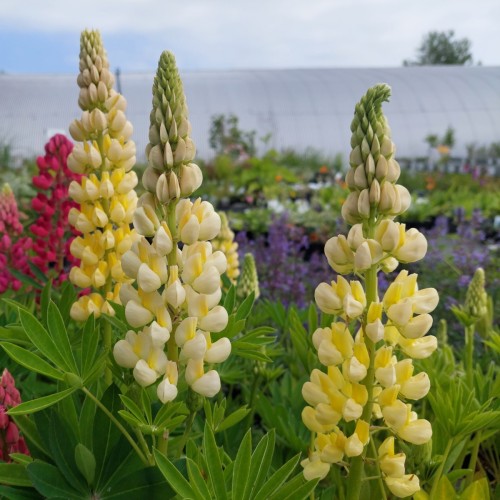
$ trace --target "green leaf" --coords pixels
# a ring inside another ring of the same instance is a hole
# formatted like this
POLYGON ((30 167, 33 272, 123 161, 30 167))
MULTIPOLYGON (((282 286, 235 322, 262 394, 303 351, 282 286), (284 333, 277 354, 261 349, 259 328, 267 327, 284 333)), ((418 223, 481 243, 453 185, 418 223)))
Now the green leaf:
MULTIPOLYGON (((94 424, 94 429, 92 450, 96 459, 96 484, 99 484, 104 478, 103 474, 106 461, 114 446, 118 443, 121 436, 121 432, 106 414, 99 407, 95 413, 94 424)), ((100 399, 103 406, 106 407, 111 414, 116 415, 121 405, 118 388, 113 384, 111 384, 100 399)))
POLYGON ((264 453, 261 457, 260 453, 255 455, 259 457, 259 464, 258 473, 253 483, 250 498, 253 498, 264 482, 266 478, 271 465, 275 446, 275 432, 274 429, 262 438, 256 450, 260 447, 264 447, 264 453))
MULTIPOLYGON (((252 454, 249 470, 247 470, 247 482, 244 494, 242 498, 245 500, 252 498, 252 491, 256 485, 257 478, 262 474, 261 469, 265 463, 264 458, 268 447, 270 434, 268 434, 262 438, 252 454)), ((272 438, 274 449, 274 435, 273 433, 272 438)), ((265 470, 264 475, 268 472, 265 470)))
POLYGON ((280 487, 273 495, 269 497, 269 500, 302 500, 316 487, 318 480, 308 481, 307 483, 302 473, 299 473, 288 482, 280 487), (305 495, 305 490, 308 493, 305 495))
POLYGON ((4 341, 1 346, 10 357, 19 364, 30 370, 41 374, 53 379, 62 381, 64 378, 64 373, 58 370, 34 353, 22 347, 4 341))
POLYGON ((32 343, 27 336, 23 328, 19 325, 10 324, 5 326, 0 326, 0 341, 8 341, 12 343, 18 344, 22 344, 31 347, 32 343))
POLYGON ((32 286, 38 290, 42 289, 42 285, 36 281, 36 280, 31 277, 26 275, 18 270, 10 266, 9 271, 14 277, 15 277, 23 283, 27 285, 32 286))
POLYGON ((211 498, 210 492, 203 476, 198 465, 191 459, 187 458, 186 460, 189 479, 190 484, 193 486, 196 497, 200 500, 205 500, 211 498))
POLYGON ((75 387, 71 387, 62 391, 27 402, 22 403, 15 407, 9 409, 7 413, 10 415, 22 415, 36 412, 46 408, 60 401, 71 394, 77 390, 75 387))
POLYGON ((119 500, 142 499, 170 499, 175 497, 175 492, 170 488, 163 475, 156 467, 142 467, 141 469, 133 471, 125 476, 118 482, 114 482, 113 486, 109 489, 104 489, 99 493, 98 498, 102 498, 102 500, 119 500))
POLYGON ((231 285, 226 295, 224 302, 224 307, 229 315, 231 315, 233 311, 235 305, 236 293, 234 285, 231 285))
POLYGON ((25 467, 34 460, 32 457, 23 453, 11 453, 9 454, 12 460, 17 464, 23 465, 25 467))
POLYGON ((51 338, 49 334, 38 320, 30 313, 19 308, 19 314, 21 323, 26 333, 36 348, 59 368, 64 371, 66 367, 66 364, 58 349, 51 338))
POLYGON ((227 499, 227 495, 222 470, 222 466, 217 446, 214 435, 208 423, 206 423, 204 429, 203 443, 207 464, 208 471, 215 495, 218 500, 223 500, 227 499))
POLYGON ((147 389, 143 388, 142 387, 141 396, 141 402, 143 410, 143 412, 145 416, 147 424, 151 425, 153 420, 152 417, 151 402, 147 389))
POLYGON ((247 473, 250 468, 252 447, 251 430, 250 428, 246 433, 241 443, 237 453, 233 470, 232 485, 232 499, 239 499, 244 498, 244 494, 247 487, 248 476, 247 473))
POLYGON ((86 396, 82 404, 80 412, 79 419, 80 439, 83 444, 90 449, 92 448, 94 427, 93 425, 96 411, 96 404, 90 397, 86 396))
POLYGON ((240 320, 246 319, 249 315, 252 309, 254 303, 255 297, 255 293, 256 292, 252 291, 249 296, 245 298, 245 299, 238 308, 237 312, 236 313, 236 323, 240 320))
POLYGON ((173 418, 176 418, 182 417, 183 421, 189 413, 189 411, 186 406, 182 403, 168 403, 162 406, 156 415, 153 423, 156 427, 161 428, 171 428, 173 418), (176 417, 172 416, 177 415, 176 417))
POLYGON ((122 418, 133 428, 144 426, 146 425, 143 420, 140 420, 131 413, 126 410, 119 410, 118 413, 120 416, 122 418))
POLYGON ((49 301, 47 322, 50 333, 56 347, 59 351, 63 360, 65 361, 67 370, 71 371, 74 373, 78 373, 74 356, 68 337, 68 334, 63 319, 59 310, 53 301, 49 301))
POLYGON ((68 279, 62 286, 59 291, 60 293, 61 299, 58 304, 59 309, 64 320, 66 324, 70 317, 70 311, 73 304, 77 299, 77 295, 74 287, 68 279))
POLYGON ((1 300, 17 312, 19 310, 29 311, 28 307, 14 300, 6 298, 2 298, 1 300))
POLYGON ((86 373, 84 377, 84 385, 88 386, 94 383, 96 379, 100 377, 104 371, 107 361, 109 357, 108 352, 105 351, 100 354, 101 355, 94 360, 93 364, 86 373))
POLYGON ((435 498, 440 499, 453 500, 457 498, 455 490, 449 480, 446 476, 442 476, 439 481, 435 493, 435 498))
POLYGON ((287 462, 271 476, 258 492, 256 494, 254 500, 267 500, 271 494, 273 494, 287 479, 296 467, 300 459, 300 453, 287 462))
POLYGON ((242 358, 260 361, 266 362, 267 363, 272 362, 272 359, 268 357, 265 353, 261 352, 260 346, 253 346, 249 348, 245 346, 243 349, 239 347, 239 345, 236 346, 232 345, 232 353, 234 356, 238 356, 242 358))
POLYGON ((40 308, 42 315, 42 321, 44 325, 47 325, 48 308, 51 297, 51 290, 52 292, 51 285, 53 284, 49 280, 44 287, 41 294, 40 299, 40 308))
POLYGON ((46 285, 51 283, 49 279, 48 281, 48 278, 36 265, 31 262, 28 262, 31 271, 40 282, 40 283, 45 284, 44 288, 45 290, 46 285))
POLYGON ((32 486, 32 483, 26 469, 25 465, 9 463, 0 463, 0 484, 15 486, 24 486, 28 487, 32 486))
POLYGON ((82 476, 79 472, 75 460, 75 450, 77 443, 76 437, 72 426, 61 416, 65 414, 50 410, 46 412, 40 413, 36 416, 37 427, 47 433, 48 431, 48 444, 52 458, 58 470, 64 477, 68 484, 77 491, 84 493, 88 491, 88 487, 82 476))
POLYGON ((196 496, 190 484, 173 464, 162 454, 156 449, 154 449, 154 454, 157 465, 159 469, 173 489, 184 499, 194 499, 196 496))
POLYGON ((119 395, 119 396, 122 402, 127 409, 136 417, 138 421, 144 423, 148 423, 144 419, 142 410, 141 410, 133 400, 126 396, 122 394, 119 395))
POLYGON ((49 464, 39 460, 35 460, 34 462, 27 466, 27 472, 33 484, 38 491, 47 498, 62 498, 70 500, 82 500, 82 493, 75 490, 67 483, 64 477, 55 466, 49 464))
POLYGON ((75 448, 75 461, 79 471, 85 478, 88 484, 92 485, 95 477, 96 461, 94 456, 92 452, 85 446, 79 442, 75 448))
POLYGON ((32 419, 25 415, 13 415, 13 418, 17 426, 22 433, 24 437, 27 442, 28 446, 32 453, 36 450, 37 452, 37 456, 40 456, 40 453, 47 456, 47 450, 46 446, 42 442, 38 430, 35 424, 32 419))
POLYGON ((101 316, 102 319, 108 322, 117 329, 121 337, 125 336, 124 335, 130 328, 127 324, 115 316, 111 316, 111 315, 106 314, 101 316))
POLYGON ((490 494, 488 481, 484 476, 483 478, 476 480, 466 488, 464 492, 460 495, 459 500, 490 500, 490 494))
POLYGON ((301 361, 306 371, 310 371, 307 356, 309 348, 308 343, 308 333, 303 326, 299 317, 295 309, 291 308, 289 313, 290 329, 290 334, 294 350, 301 361))
POLYGON ((309 334, 312 335, 317 328, 318 322, 318 316, 315 304, 312 301, 311 303, 308 310, 308 320, 309 334))
POLYGON ((319 481, 319 479, 304 482, 305 480, 300 473, 296 478, 300 478, 300 482, 298 479, 297 483, 303 482, 305 483, 298 487, 297 488, 295 484, 292 486, 290 481, 290 486, 287 491, 289 492, 285 497, 280 494, 275 498, 286 500, 302 500, 308 498, 310 494, 316 487, 319 481))
POLYGON ((97 350, 99 333, 96 331, 94 315, 90 315, 86 322, 83 329, 82 342, 81 371, 83 377, 88 378, 88 373, 91 369, 93 367, 97 350))
POLYGON ((228 416, 217 426, 216 431, 219 432, 223 431, 235 425, 242 420, 249 414, 251 410, 245 407, 242 407, 237 410, 228 416))

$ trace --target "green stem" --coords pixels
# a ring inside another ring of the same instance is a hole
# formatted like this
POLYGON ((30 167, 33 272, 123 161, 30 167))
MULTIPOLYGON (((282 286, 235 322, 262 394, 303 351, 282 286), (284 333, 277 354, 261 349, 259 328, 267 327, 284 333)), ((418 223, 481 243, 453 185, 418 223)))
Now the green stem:
POLYGON ((436 499, 436 493, 440 479, 442 475, 448 456, 452 448, 454 440, 452 437, 448 441, 442 460, 435 477, 433 481, 433 484, 430 495, 430 500, 436 499))
MULTIPOLYGON (((366 377, 363 382, 367 389, 368 397, 366 405, 364 407, 361 419, 370 424, 373 408, 373 390, 375 375, 374 363, 375 355, 375 344, 365 335, 364 341, 368 350, 370 362, 366 377)), ((347 482, 347 500, 359 500, 360 496, 362 480, 364 472, 364 460, 367 448, 366 447, 360 456, 353 458, 347 482)), ((378 288, 377 277, 377 266, 374 266, 365 272, 365 284, 367 304, 367 311, 372 302, 376 301, 378 288)))
POLYGON ((468 381, 472 384, 473 380, 473 362, 474 340, 474 324, 465 327, 465 365, 466 377, 468 381))
MULTIPOLYGON (((110 354, 112 349, 112 327, 110 322, 105 320, 106 321, 101 322, 101 328, 103 344, 105 350, 110 354)), ((112 372, 108 364, 105 369, 104 379, 106 387, 112 384, 112 372)), ((104 300, 107 300, 108 292, 110 292, 112 288, 112 281, 110 276, 105 285, 104 296, 104 300)))
POLYGON ((375 460, 377 472, 377 477, 382 499, 387 500, 386 492, 384 483, 382 478, 382 474, 380 468, 377 452, 373 438, 372 439, 372 435, 370 438, 370 446, 375 460))
POLYGON ((467 480, 466 481, 466 486, 470 485, 473 481, 476 468, 479 450, 480 445, 481 441, 481 431, 477 431, 473 444, 473 447, 470 460, 469 467, 472 471, 467 480))
POLYGON ((181 438, 179 448, 178 458, 180 458, 189 437, 190 432, 197 412, 196 411, 192 411, 189 415, 186 426, 185 430, 181 438))
POLYGON ((146 456, 148 461, 151 466, 155 465, 155 462, 154 457, 151 452, 150 453, 149 447, 141 431, 137 429, 134 429, 136 435, 140 443, 145 456, 146 456))
POLYGON ((159 440, 157 446, 158 451, 159 451, 165 456, 167 456, 168 446, 169 436, 169 432, 167 429, 162 435, 159 440))
POLYGON ((93 400, 98 407, 104 412, 122 433, 137 454, 141 460, 146 466, 150 465, 148 460, 138 446, 134 440, 123 426, 100 400, 96 397, 85 387, 83 387, 82 390, 89 398, 93 400))

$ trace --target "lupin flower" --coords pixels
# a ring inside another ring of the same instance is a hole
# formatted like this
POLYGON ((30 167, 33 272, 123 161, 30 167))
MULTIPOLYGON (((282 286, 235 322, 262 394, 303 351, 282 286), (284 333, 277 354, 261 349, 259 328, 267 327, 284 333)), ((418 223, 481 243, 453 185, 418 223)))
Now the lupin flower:
POLYGON ((417 275, 401 271, 380 301, 377 282, 377 272, 392 272, 401 263, 416 262, 426 254, 427 240, 420 232, 392 220, 408 208, 411 200, 407 189, 397 184, 401 169, 394 158, 395 147, 391 140, 389 127, 381 109, 382 102, 387 101, 391 91, 387 85, 377 85, 369 90, 357 105, 352 125, 350 168, 345 180, 351 192, 342 208, 343 218, 352 225, 347 237, 341 235, 331 238, 324 247, 329 264, 339 275, 336 281, 320 284, 315 291, 316 304, 324 313, 336 315, 337 319, 330 327, 317 329, 312 336, 320 363, 327 367, 327 373, 315 369, 301 391, 308 405, 302 415, 305 426, 318 433, 311 455, 302 463, 306 479, 326 477, 331 465, 351 457, 348 488, 350 499, 359 497, 366 446, 370 439, 371 421, 382 419, 392 434, 380 447, 378 461, 386 485, 395 496, 404 497, 419 491, 419 482, 415 475, 404 475, 404 454, 394 454, 394 436, 411 443, 422 444, 431 438, 432 430, 428 421, 418 418, 410 402, 425 397, 430 387, 429 377, 423 372, 415 374, 412 358, 426 358, 438 347, 436 338, 427 334, 433 323, 430 314, 438 304, 438 295, 435 289, 418 289, 417 275), (346 432, 342 422, 355 422, 354 433, 346 432), (355 273, 365 281, 349 280, 340 275, 355 273))
POLYGON ((242 273, 238 282, 237 293, 240 299, 246 298, 250 293, 254 292, 255 300, 260 296, 259 281, 255 261, 253 254, 247 252, 244 257, 242 273))
POLYGON ((70 209, 68 216, 69 222, 82 235, 74 239, 70 247, 72 255, 80 261, 80 266, 74 266, 69 274, 71 282, 82 288, 92 287, 96 292, 81 297, 72 306, 71 315, 74 319, 85 320, 92 312, 96 317, 103 313, 112 315, 114 312, 108 301, 118 302, 121 284, 130 281, 124 274, 121 264, 121 257, 139 236, 130 227, 137 202, 137 196, 134 189, 137 183, 137 175, 131 170, 135 162, 135 143, 131 140, 132 126, 125 116, 126 99, 113 89, 114 78, 109 69, 109 63, 98 31, 84 31, 81 36, 80 71, 77 81, 80 91, 78 102, 83 112, 80 120, 74 120, 70 127, 70 132, 76 143, 67 161, 69 169, 81 176, 81 180, 70 182, 69 195, 80 207, 70 209))
POLYGON ((34 236, 33 250, 36 254, 33 258, 33 263, 44 273, 52 272, 56 284, 64 282, 67 278, 65 267, 66 262, 77 266, 78 260, 70 253, 70 244, 78 233, 74 228, 70 228, 68 221, 68 214, 70 209, 78 205, 68 198, 68 188, 71 181, 79 181, 81 176, 72 172, 67 166, 67 157, 72 152, 73 144, 63 135, 56 133, 45 146, 45 156, 37 157, 38 175, 33 177, 33 185, 40 190, 32 201, 32 207, 39 215, 36 221, 29 227, 34 236))
POLYGON ((142 180, 146 192, 140 199, 134 215, 134 226, 141 236, 122 257, 123 271, 136 283, 122 285, 120 296, 128 323, 140 332, 129 331, 125 339, 118 341, 114 348, 114 358, 120 366, 133 369, 133 374, 138 384, 147 387, 163 376, 157 388, 158 397, 163 402, 171 401, 177 396, 178 366, 185 365, 185 379, 193 391, 208 397, 214 396, 221 389, 219 374, 214 369, 205 371, 205 364, 220 363, 230 355, 231 342, 225 337, 213 342, 210 334, 222 331, 228 323, 228 314, 222 306, 218 305, 221 298, 221 275, 227 270, 227 258, 221 250, 214 250, 210 241, 218 235, 222 221, 210 203, 198 199, 193 202, 187 198, 201 185, 202 172, 193 161, 195 153, 182 83, 172 53, 164 52, 161 56, 153 87, 153 107, 147 149, 148 165, 142 180))
POLYGON ((465 312, 473 319, 478 320, 487 314, 488 304, 488 297, 485 288, 485 274, 483 268, 477 268, 467 290, 464 307, 465 312))
POLYGON ((233 284, 235 283, 240 273, 238 250, 238 243, 234 241, 234 233, 229 226, 228 219, 224 212, 220 212, 221 224, 221 229, 219 235, 212 240, 212 246, 215 251, 219 250, 223 252, 227 260, 227 265, 226 274, 233 284))
POLYGON ((22 215, 19 211, 15 197, 9 184, 4 184, 0 192, 0 294, 10 289, 17 291, 22 285, 21 281, 16 278, 9 272, 9 268, 14 269, 28 275, 30 274, 29 261, 29 251, 32 246, 32 239, 29 237, 22 237, 23 227, 20 220, 22 215))
POLYGON ((25 442, 24 438, 20 436, 19 431, 15 423, 7 413, 8 410, 20 404, 21 400, 19 392, 16 388, 14 379, 8 370, 4 368, 0 382, 0 460, 7 462, 11 462, 10 453, 21 453, 26 455, 30 454, 25 442))

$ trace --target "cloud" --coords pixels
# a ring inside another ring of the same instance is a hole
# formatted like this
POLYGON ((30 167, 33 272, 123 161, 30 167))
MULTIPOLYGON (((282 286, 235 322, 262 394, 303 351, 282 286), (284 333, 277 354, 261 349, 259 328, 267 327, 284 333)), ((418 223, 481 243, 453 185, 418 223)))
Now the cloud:
POLYGON ((391 0, 192 0, 185 2, 166 0, 73 0, 70 4, 57 0, 25 0, 14 10, 10 1, 0 0, 0 28, 14 34, 36 34, 50 36, 54 34, 77 34, 86 27, 100 29, 109 54, 117 56, 111 60, 125 71, 153 71, 159 54, 166 47, 177 53, 180 66, 186 69, 354 66, 397 66, 406 58, 412 58, 424 34, 432 30, 455 29, 457 36, 471 38, 474 56, 485 64, 500 64, 500 33, 497 26, 500 15, 500 2, 496 0, 421 0, 414 2, 391 0))

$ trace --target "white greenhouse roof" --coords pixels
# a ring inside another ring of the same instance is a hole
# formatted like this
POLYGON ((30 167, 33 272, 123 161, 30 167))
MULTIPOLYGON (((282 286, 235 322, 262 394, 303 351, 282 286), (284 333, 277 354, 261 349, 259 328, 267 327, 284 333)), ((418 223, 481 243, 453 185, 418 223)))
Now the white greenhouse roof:
MULTIPOLYGON (((269 146, 277 149, 292 148, 300 152, 310 147, 330 155, 341 153, 346 157, 349 152, 350 133, 349 128, 355 104, 370 86, 384 81, 393 87, 391 101, 384 105, 399 157, 425 156, 429 149, 423 138, 432 133, 442 136, 449 125, 455 129, 456 144, 453 155, 464 156, 467 144, 486 145, 500 140, 500 67, 479 67, 444 66, 439 67, 410 67, 375 69, 312 69, 205 71, 181 72, 184 84, 198 156, 208 158, 213 155, 208 142, 211 117, 217 114, 236 114, 243 130, 257 130, 257 139, 271 133, 269 146)), ((78 89, 75 75, 15 75, 1 74, 0 79, 0 144, 10 144, 14 155, 28 157, 41 154, 46 140, 56 132, 67 131, 69 123, 81 115, 77 103, 78 89)), ((121 89, 128 102, 127 116, 134 126, 134 139, 137 145, 139 158, 144 159, 144 148, 147 143, 153 74, 121 74, 121 89)))

